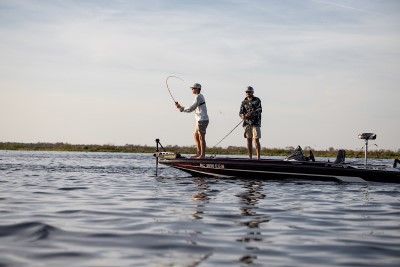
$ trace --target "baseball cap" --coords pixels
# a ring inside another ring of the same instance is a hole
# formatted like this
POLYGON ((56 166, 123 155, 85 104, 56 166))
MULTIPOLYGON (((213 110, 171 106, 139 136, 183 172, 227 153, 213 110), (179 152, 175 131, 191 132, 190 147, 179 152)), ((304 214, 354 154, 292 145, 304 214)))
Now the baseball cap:
POLYGON ((195 83, 191 88, 201 89, 201 85, 199 83, 195 83))

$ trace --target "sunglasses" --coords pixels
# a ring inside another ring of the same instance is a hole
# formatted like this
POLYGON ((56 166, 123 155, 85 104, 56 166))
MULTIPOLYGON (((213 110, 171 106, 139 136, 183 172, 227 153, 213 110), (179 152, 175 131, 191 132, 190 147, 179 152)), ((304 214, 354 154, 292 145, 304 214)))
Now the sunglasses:
POLYGON ((253 91, 246 91, 246 93, 253 93, 253 91))

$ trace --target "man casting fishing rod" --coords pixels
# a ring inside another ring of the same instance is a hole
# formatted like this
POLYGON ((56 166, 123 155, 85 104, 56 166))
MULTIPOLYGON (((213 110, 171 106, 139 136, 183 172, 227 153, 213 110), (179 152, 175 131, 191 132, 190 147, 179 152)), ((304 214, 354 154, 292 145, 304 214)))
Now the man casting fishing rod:
POLYGON ((243 119, 244 135, 247 140, 247 144, 248 152, 249 159, 252 159, 252 140, 253 138, 256 148, 257 158, 259 161, 260 157, 261 148, 259 140, 261 137, 261 115, 262 111, 261 100, 257 97, 254 96, 254 89, 250 86, 246 88, 246 98, 242 101, 240 109, 239 116, 243 119))
POLYGON ((193 93, 195 96, 194 101, 192 105, 186 108, 182 106, 177 102, 175 102, 177 107, 181 112, 185 112, 189 113, 195 111, 196 124, 195 128, 194 137, 196 145, 197 151, 195 158, 205 158, 205 153, 206 143, 205 136, 207 127, 209 123, 209 117, 208 117, 206 104, 204 96, 200 93, 201 89, 201 85, 199 83, 195 83, 191 88, 193 93))

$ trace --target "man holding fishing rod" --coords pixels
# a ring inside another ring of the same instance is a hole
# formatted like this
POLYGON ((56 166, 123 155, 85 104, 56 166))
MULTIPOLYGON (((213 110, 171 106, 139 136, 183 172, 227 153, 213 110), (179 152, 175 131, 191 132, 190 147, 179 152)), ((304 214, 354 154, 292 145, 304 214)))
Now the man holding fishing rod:
POLYGON ((246 89, 246 98, 242 101, 239 114, 243 121, 243 126, 245 131, 244 133, 244 137, 247 138, 247 143, 248 153, 249 159, 252 159, 252 138, 256 146, 257 160, 260 160, 261 148, 259 140, 261 137, 261 115, 262 111, 261 100, 254 96, 254 90, 250 85, 246 89))
POLYGON ((189 113, 195 111, 196 124, 195 128, 194 137, 197 150, 197 154, 193 157, 200 159, 205 158, 205 153, 206 143, 205 136, 207 127, 209 123, 209 117, 208 117, 206 104, 204 96, 200 93, 201 89, 201 85, 199 83, 195 83, 191 88, 193 93, 196 96, 192 105, 186 108, 182 106, 177 102, 175 102, 176 106, 181 112, 185 112, 189 113))

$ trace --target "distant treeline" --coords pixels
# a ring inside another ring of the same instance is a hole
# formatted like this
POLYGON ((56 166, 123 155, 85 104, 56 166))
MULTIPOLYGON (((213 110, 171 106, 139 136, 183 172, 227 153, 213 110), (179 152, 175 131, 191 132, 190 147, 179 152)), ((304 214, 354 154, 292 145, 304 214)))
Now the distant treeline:
MULTIPOLYGON (((87 145, 63 143, 26 143, 0 142, 0 150, 13 150, 48 151, 62 151, 85 152, 113 152, 136 153, 154 153, 156 149, 156 146, 138 145, 127 144, 123 146, 109 145, 87 145)), ((207 154, 243 155, 247 154, 247 147, 230 146, 226 148, 217 147, 206 149, 207 154)), ((369 157, 374 158, 400 158, 400 149, 396 151, 381 149, 369 150, 369 157)), ((294 147, 278 148, 267 148, 263 147, 261 152, 263 156, 287 156, 295 149, 294 147)), ((313 151, 314 156, 319 157, 336 157, 338 150, 331 147, 327 150, 313 150, 309 147, 302 148, 306 156, 308 156, 309 150, 313 151)), ((166 151, 184 154, 195 154, 196 150, 194 146, 170 146, 164 146, 166 151)), ((346 150, 346 157, 353 158, 360 158, 364 157, 364 151, 360 149, 361 150, 346 150)), ((161 146, 158 150, 162 151, 161 146)))

